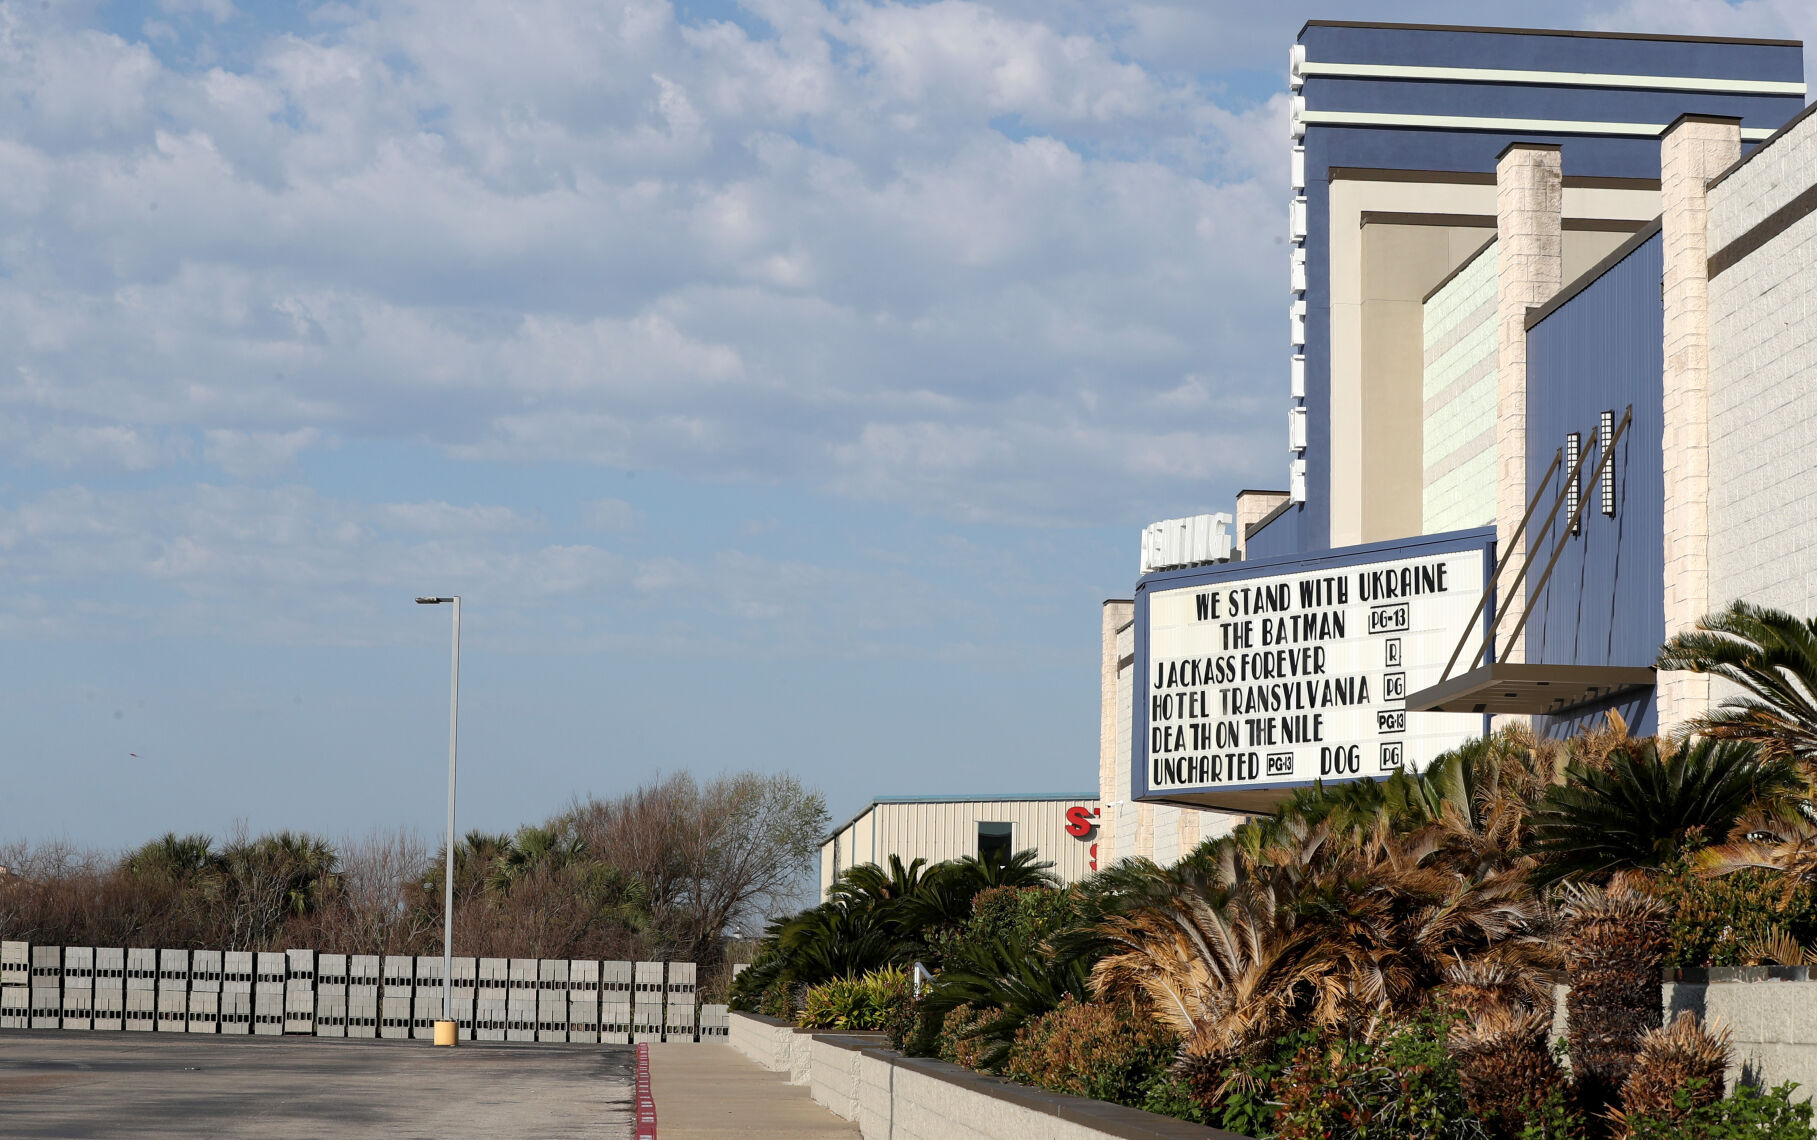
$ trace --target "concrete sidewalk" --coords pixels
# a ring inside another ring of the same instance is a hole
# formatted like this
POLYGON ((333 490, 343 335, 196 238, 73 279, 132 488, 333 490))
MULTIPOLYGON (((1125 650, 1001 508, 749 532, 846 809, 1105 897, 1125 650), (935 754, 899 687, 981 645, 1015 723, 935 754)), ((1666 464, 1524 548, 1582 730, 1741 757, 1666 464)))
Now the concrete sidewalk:
POLYGON ((791 1140, 798 1137, 858 1139, 860 1129, 814 1102, 807 1087, 787 1084, 787 1075, 766 1070, 723 1043, 652 1044, 649 1048, 651 1086, 661 1140, 708 1140, 720 1137, 742 1137, 754 1140, 791 1140))

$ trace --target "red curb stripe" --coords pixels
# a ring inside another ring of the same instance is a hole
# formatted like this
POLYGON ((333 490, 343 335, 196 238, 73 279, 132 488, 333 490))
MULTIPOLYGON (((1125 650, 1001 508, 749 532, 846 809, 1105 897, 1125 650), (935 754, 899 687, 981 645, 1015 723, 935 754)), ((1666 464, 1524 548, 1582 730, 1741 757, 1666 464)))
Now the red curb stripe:
POLYGON ((637 1044, 636 1084, 635 1091, 637 1121, 634 1136, 636 1140, 657 1140, 657 1115, 650 1083, 648 1044, 637 1044))

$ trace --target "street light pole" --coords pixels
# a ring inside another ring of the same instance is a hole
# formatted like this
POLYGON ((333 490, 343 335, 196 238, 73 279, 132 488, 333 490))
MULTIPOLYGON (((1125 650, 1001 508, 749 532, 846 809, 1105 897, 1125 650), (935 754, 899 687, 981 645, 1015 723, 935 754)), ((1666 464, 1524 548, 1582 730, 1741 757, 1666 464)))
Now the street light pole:
POLYGON ((445 886, 444 895, 444 975, 442 1020, 451 1023, 455 1020, 451 997, 452 983, 452 926, 455 868, 455 833, 459 682, 460 666, 460 596, 447 597, 417 597, 417 604, 452 604, 452 654, 449 735, 445 886))

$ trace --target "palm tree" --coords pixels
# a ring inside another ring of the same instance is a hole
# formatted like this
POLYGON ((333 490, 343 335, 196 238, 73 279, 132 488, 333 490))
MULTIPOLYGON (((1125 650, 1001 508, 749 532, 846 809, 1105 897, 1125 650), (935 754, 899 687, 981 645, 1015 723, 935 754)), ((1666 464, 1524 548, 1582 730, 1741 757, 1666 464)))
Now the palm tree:
POLYGON ((339 886, 339 856, 329 844, 318 837, 285 831, 251 840, 241 838, 227 845, 221 856, 230 895, 230 949, 261 949, 274 942, 288 918, 314 913, 339 886))
POLYGON ((1716 739, 1751 741, 1771 755, 1792 756, 1808 769, 1817 761, 1817 621, 1798 619, 1783 611, 1736 601, 1726 610, 1700 619, 1696 631, 1680 633, 1666 642, 1658 655, 1657 668, 1708 673, 1737 685, 1747 695, 1725 698, 1716 709, 1690 720, 1687 731, 1716 739))
POLYGON ((1458 1065, 1460 1082, 1468 1106, 1480 1118, 1486 1132, 1496 1140, 1512 1140, 1520 1136, 1550 1096, 1565 1089, 1565 1076, 1550 1048, 1552 1009, 1519 1010, 1496 1004, 1451 1027, 1448 1044, 1452 1056, 1458 1065))
POLYGON ((1752 869, 1765 869, 1785 876, 1787 890, 1794 889, 1799 883, 1817 881, 1817 825, 1799 813, 1752 813, 1737 825, 1738 837, 1727 843, 1699 852, 1695 861, 1699 869, 1716 876, 1752 869))
POLYGON ((1060 882, 1052 872, 1052 862, 1041 860, 1034 849, 1023 849, 1000 862, 973 856, 964 856, 947 864, 951 869, 950 873, 962 880, 976 884, 977 890, 999 887, 1056 887, 1060 882))
POLYGON ((212 838, 202 833, 179 837, 174 833, 167 833, 161 837, 145 844, 126 856, 123 862, 126 870, 133 875, 159 875, 178 882, 186 882, 221 871, 222 858, 214 852, 212 838))
POLYGON ((487 877, 488 888, 507 893, 516 882, 537 872, 558 872, 583 862, 587 854, 586 842, 559 825, 522 827, 510 842, 492 859, 487 877))
POLYGON ((1703 739, 1663 757, 1655 740, 1614 750, 1602 769, 1573 763, 1563 785, 1552 787, 1527 818, 1533 837, 1526 850, 1540 858, 1535 879, 1541 883, 1601 876, 1620 871, 1657 869, 1669 863, 1698 840, 1722 844, 1752 804, 1789 797, 1802 788, 1800 776, 1788 759, 1763 759, 1752 743, 1703 739))
MULTIPOLYGON (((484 889, 497 862, 512 848, 512 837, 508 834, 492 834, 476 830, 467 833, 455 850, 455 883, 457 892, 469 895, 484 889)), ((435 863, 431 893, 439 890, 441 877, 445 872, 445 850, 435 863)))

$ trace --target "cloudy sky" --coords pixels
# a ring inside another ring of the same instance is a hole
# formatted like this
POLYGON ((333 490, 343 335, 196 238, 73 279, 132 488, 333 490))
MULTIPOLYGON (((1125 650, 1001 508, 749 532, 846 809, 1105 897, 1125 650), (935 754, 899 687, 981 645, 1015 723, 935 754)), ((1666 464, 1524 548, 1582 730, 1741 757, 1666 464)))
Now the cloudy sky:
MULTIPOLYGON (((1353 4, 587 0, 313 2, 0 0, 0 836, 119 846, 168 829, 439 827, 445 753, 447 612, 412 606, 418 592, 464 595, 463 823, 502 829, 673 769, 792 768, 847 813, 875 794, 1089 790, 1096 785, 1098 602, 1129 593, 1144 522, 1229 506, 1237 488, 1284 483, 1285 52, 1305 17, 1507 22, 1507 5, 1353 4)), ((1804 3, 1665 0, 1578 4, 1534 0, 1519 18, 1559 26, 1817 37, 1804 3)))

